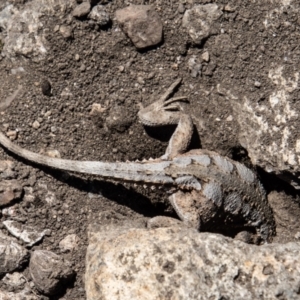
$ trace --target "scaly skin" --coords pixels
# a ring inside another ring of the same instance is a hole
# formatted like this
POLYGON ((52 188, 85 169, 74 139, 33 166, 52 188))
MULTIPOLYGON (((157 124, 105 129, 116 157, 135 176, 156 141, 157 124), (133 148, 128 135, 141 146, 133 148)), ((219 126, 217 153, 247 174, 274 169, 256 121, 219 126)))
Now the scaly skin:
POLYGON ((139 112, 139 116, 142 123, 149 126, 172 124, 178 124, 164 156, 158 159, 140 162, 120 162, 76 161, 49 157, 32 152, 22 148, 10 141, 4 134, 0 132, 0 145, 17 155, 31 162, 60 170, 94 175, 123 182, 125 181, 156 184, 169 186, 175 188, 175 192, 168 198, 180 218, 186 225, 194 227, 200 230, 202 226, 213 220, 221 214, 233 218, 241 219, 244 227, 255 229, 256 233, 252 238, 250 233, 238 235, 244 240, 250 242, 271 242, 276 231, 273 213, 267 201, 265 192, 255 174, 243 165, 209 150, 196 150, 186 151, 193 133, 193 123, 190 116, 180 111, 180 106, 172 103, 185 99, 185 97, 174 98, 167 100, 182 80, 178 79, 158 100, 139 112))

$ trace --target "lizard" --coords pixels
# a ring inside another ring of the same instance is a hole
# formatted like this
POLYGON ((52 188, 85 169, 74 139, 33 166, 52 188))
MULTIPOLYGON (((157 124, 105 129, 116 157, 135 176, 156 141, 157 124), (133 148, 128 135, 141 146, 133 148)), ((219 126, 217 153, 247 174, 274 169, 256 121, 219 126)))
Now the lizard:
MULTIPOLYGON (((139 110, 138 116, 142 124, 146 126, 176 125, 176 129, 172 135, 164 155, 160 158, 141 161, 125 162, 80 161, 50 157, 27 150, 19 146, 0 132, 0 145, 16 155, 36 164, 64 171, 96 175, 104 179, 125 182, 148 183, 170 187, 171 191, 169 198, 171 204, 184 225, 192 227, 201 231, 208 223, 222 215, 229 219, 237 219, 242 220, 243 227, 236 237, 250 243, 270 243, 276 233, 276 229, 273 212, 267 200, 266 193, 261 183, 255 173, 244 165, 229 158, 212 151, 201 149, 188 150, 194 128, 193 120, 189 114, 185 113, 179 105, 180 101, 186 101, 187 97, 170 97, 182 81, 179 77, 156 101, 146 107, 139 110)), ((168 217, 153 217, 153 223, 158 222, 171 224, 168 217)))

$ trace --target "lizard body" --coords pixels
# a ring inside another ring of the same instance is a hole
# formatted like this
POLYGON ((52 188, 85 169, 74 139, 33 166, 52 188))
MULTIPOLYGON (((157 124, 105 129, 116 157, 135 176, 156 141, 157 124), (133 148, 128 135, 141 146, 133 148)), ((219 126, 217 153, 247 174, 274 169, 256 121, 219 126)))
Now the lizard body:
POLYGON ((175 188, 175 192, 168 198, 181 220, 186 224, 201 230, 202 225, 209 222, 221 213, 230 217, 242 219, 245 227, 255 229, 257 236, 264 242, 270 242, 275 234, 275 223, 272 210, 267 201, 265 192, 256 175, 244 165, 211 151, 199 149, 186 151, 193 132, 193 123, 189 115, 181 112, 177 104, 171 104, 183 99, 183 97, 167 99, 181 80, 177 79, 160 99, 147 107, 140 110, 139 117, 142 123, 149 126, 172 124, 178 125, 170 141, 165 155, 158 159, 139 162, 110 162, 88 161, 76 161, 50 157, 32 152, 20 147, 9 140, 4 134, 0 132, 0 144, 5 148, 23 158, 38 164, 61 170, 100 176, 100 177, 114 180, 147 183, 169 186, 175 188))

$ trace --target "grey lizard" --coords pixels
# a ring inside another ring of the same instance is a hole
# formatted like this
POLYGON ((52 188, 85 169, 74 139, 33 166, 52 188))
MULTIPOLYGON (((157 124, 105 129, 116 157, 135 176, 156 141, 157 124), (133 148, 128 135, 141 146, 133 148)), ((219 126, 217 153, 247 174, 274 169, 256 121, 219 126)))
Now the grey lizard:
POLYGON ((127 181, 170 186, 172 190, 169 200, 179 217, 187 226, 191 226, 200 230, 208 223, 221 214, 230 219, 238 218, 242 220, 244 228, 251 228, 253 233, 248 230, 243 230, 236 236, 248 242, 271 242, 276 231, 274 218, 272 210, 268 203, 265 192, 255 173, 240 163, 211 151, 199 149, 187 151, 193 131, 193 121, 189 115, 181 111, 178 101, 186 99, 186 97, 180 97, 168 99, 182 80, 178 78, 157 101, 139 111, 138 116, 144 125, 153 126, 172 124, 178 125, 171 138, 165 154, 161 158, 139 162, 118 162, 76 161, 49 157, 29 151, 20 147, 8 139, 4 134, 0 132, 0 143, 4 148, 29 161, 60 170, 97 175, 105 179, 111 179, 122 182, 127 181))

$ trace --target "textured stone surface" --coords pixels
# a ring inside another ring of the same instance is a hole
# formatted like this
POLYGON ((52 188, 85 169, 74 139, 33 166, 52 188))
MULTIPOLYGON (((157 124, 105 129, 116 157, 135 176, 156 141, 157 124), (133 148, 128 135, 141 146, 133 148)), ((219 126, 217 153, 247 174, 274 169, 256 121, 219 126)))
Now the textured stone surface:
POLYGON ((60 292, 61 288, 63 288, 65 283, 70 280, 74 273, 70 267, 70 263, 51 251, 43 250, 37 250, 33 252, 30 262, 29 270, 33 281, 38 290, 45 294, 51 295, 60 292))
POLYGON ((213 34, 217 34, 218 32, 217 26, 213 23, 222 15, 222 12, 216 4, 207 4, 203 5, 196 5, 191 9, 187 10, 184 15, 182 20, 182 24, 187 30, 194 43, 198 45, 202 43, 203 40, 213 34))
POLYGON ((30 290, 26 290, 18 293, 4 291, 0 290, 0 299, 3 300, 36 300, 40 299, 39 297, 33 294, 31 294, 30 290))
POLYGON ((27 250, 16 242, 14 238, 7 236, 0 231, 0 275, 7 273, 7 272, 11 272, 19 268, 28 261, 29 257, 29 254, 27 250))
POLYGON ((259 247, 232 240, 219 235, 198 232, 190 229, 170 228, 161 228, 153 230, 137 229, 126 230, 121 228, 106 228, 99 232, 90 232, 90 241, 87 252, 86 261, 86 291, 88 300, 105 299, 247 299, 275 299, 279 297, 283 299, 299 299, 300 278, 299 253, 300 244, 296 243, 263 245, 259 247))
POLYGON ((95 6, 94 6, 88 16, 88 18, 93 20, 100 26, 105 26, 109 24, 110 22, 110 18, 105 8, 105 6, 101 5, 97 5, 95 6))
MULTIPOLYGON (((47 53, 47 42, 45 36, 44 25, 45 15, 48 16, 58 15, 64 10, 69 9, 75 6, 76 1, 74 0, 47 1, 33 0, 25 3, 21 10, 10 6, 9 9, 14 14, 3 13, 3 20, 2 24, 5 36, 3 49, 1 54, 9 58, 14 58, 20 55, 37 60, 43 59, 47 53)), ((7 12, 8 8, 6 8, 7 12)))
MULTIPOLYGON (((253 164, 258 165, 263 168, 268 172, 273 172, 277 174, 281 174, 287 171, 295 174, 300 171, 299 167, 300 157, 300 140, 297 136, 300 129, 298 119, 299 114, 297 108, 293 99, 290 95, 297 89, 299 80, 299 73, 296 69, 290 78, 285 75, 286 67, 282 65, 278 65, 270 68, 268 76, 269 83, 274 85, 273 90, 264 102, 254 102, 246 96, 242 98, 238 97, 239 92, 232 86, 224 86, 219 85, 219 91, 225 94, 227 99, 231 102, 234 111, 240 127, 239 141, 244 148, 246 148, 253 164)), ((294 185, 299 188, 298 184, 294 185)))
POLYGON ((14 166, 14 162, 9 160, 3 160, 1 161, 0 162, 0 175, 2 179, 10 179, 15 178, 14 166))
POLYGON ((60 241, 59 246, 62 252, 71 252, 78 249, 78 245, 80 242, 80 241, 79 237, 75 234, 69 234, 71 235, 67 235, 64 239, 60 241))
POLYGON ((137 49, 141 49, 156 45, 161 42, 162 38, 163 27, 162 22, 159 16, 155 10, 151 6, 147 5, 132 5, 125 8, 116 11, 116 17, 117 21, 124 32, 131 40, 137 49))

